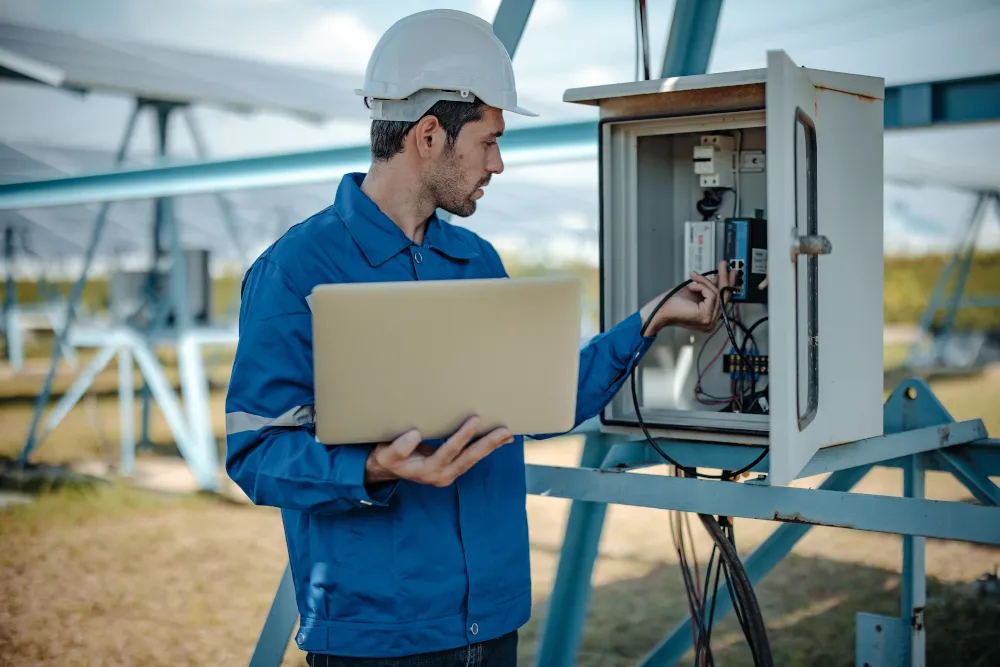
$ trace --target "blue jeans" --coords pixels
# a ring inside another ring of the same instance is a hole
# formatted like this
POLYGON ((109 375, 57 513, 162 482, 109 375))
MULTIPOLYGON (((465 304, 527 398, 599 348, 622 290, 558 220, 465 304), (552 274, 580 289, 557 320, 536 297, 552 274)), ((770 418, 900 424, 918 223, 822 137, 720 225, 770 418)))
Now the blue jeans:
POLYGON ((516 667, 517 655, 518 633, 516 631, 495 639, 465 647, 399 658, 357 658, 308 653, 306 659, 309 667, 516 667))

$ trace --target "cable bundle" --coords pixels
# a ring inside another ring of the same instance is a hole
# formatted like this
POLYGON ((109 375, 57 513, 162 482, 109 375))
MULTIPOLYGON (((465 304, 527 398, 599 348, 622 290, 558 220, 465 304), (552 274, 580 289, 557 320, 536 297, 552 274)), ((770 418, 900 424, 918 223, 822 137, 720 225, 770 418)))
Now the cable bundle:
MULTIPOLYGON (((703 585, 696 557, 692 557, 695 571, 693 575, 689 566, 683 528, 678 512, 671 512, 671 533, 678 557, 692 621, 693 641, 697 667, 715 667, 710 642, 720 577, 724 578, 733 604, 733 608, 757 667, 772 667, 772 659, 766 630, 752 584, 743 566, 735 547, 735 538, 732 522, 725 518, 721 522, 711 515, 698 514, 714 543, 703 585), (713 592, 709 603, 708 590, 711 585, 713 592)), ((636 383, 637 362, 630 372, 631 393, 637 420, 647 440, 663 459, 673 466, 673 474, 729 481, 750 470, 765 457, 768 451, 767 446, 750 464, 736 471, 723 471, 718 475, 706 474, 678 463, 663 451, 652 437, 642 418, 637 396, 636 383)), ((730 341, 742 361, 744 370, 753 368, 746 359, 747 345, 752 339, 752 332, 768 318, 763 318, 747 328, 737 322, 745 333, 743 345, 737 343, 723 293, 720 313, 730 341)), ((645 335, 646 328, 660 308, 676 293, 690 283, 690 278, 674 288, 661 299, 643 325, 640 335, 645 335)), ((747 374, 751 379, 751 398, 757 394, 755 373, 738 373, 740 385, 738 394, 742 411, 742 381, 747 374)), ((690 523, 685 522, 689 538, 691 537, 690 523)), ((701 275, 708 276, 718 273, 714 270, 701 275)), ((757 395, 750 407, 760 399, 757 395)), ((690 540, 693 553, 693 539, 690 540)))

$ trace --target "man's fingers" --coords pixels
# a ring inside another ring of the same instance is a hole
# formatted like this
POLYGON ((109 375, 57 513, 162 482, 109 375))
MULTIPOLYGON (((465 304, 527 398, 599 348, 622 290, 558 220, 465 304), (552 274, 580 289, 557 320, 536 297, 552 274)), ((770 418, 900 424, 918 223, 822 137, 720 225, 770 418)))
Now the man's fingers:
POLYGON ((381 458, 383 465, 390 466, 395 464, 408 458, 422 441, 420 433, 416 429, 412 429, 397 437, 394 441, 384 448, 381 458))
POLYGON ((697 284, 705 287, 717 293, 719 289, 715 281, 711 280, 708 278, 692 271, 691 276, 692 281, 691 285, 697 284))
POLYGON ((442 468, 455 459, 473 437, 475 436, 481 420, 478 416, 473 416, 466 420, 460 429, 443 443, 431 458, 432 465, 442 468))
POLYGON ((728 268, 728 263, 724 260, 719 262, 718 275, 718 284, 720 292, 723 296, 724 302, 728 299, 727 291, 723 292, 724 288, 732 286, 734 283, 730 275, 728 268))
POLYGON ((510 432, 505 428, 498 428, 487 434, 462 451, 460 455, 444 469, 445 478, 450 482, 465 472, 483 458, 499 447, 512 442, 513 438, 510 432))
POLYGON ((693 290, 701 294, 704 299, 704 304, 708 307, 710 311, 714 311, 715 306, 718 299, 718 292, 714 285, 707 285, 701 282, 699 282, 690 284, 693 290))

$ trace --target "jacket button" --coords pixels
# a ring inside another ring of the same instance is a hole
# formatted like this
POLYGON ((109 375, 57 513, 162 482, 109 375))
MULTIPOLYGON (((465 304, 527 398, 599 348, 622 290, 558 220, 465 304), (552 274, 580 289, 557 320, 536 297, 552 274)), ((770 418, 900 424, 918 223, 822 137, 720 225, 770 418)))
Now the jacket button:
POLYGON ((474 635, 478 635, 478 625, 477 623, 473 623, 470 628, 470 632, 474 635))
POLYGON ((296 638, 298 643, 301 644, 303 643, 305 638, 303 633, 299 633, 296 638))
POLYGON ((422 263, 422 256, 420 252, 414 252, 413 257, 414 261, 418 264, 422 263))

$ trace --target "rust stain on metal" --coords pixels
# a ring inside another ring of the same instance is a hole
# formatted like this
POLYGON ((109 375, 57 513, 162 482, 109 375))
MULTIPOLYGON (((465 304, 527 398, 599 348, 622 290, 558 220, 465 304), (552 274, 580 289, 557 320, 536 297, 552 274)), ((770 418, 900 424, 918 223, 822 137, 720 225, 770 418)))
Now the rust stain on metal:
POLYGON ((939 443, 943 445, 949 440, 950 436, 950 426, 944 425, 939 428, 939 443))
POLYGON ((911 619, 911 625, 914 631, 923 631, 923 619, 925 607, 921 606, 922 607, 914 607, 911 619))
POLYGON ((854 96, 855 97, 862 101, 871 103, 879 101, 881 100, 878 98, 848 91, 841 90, 820 85, 813 86, 818 90, 833 92, 854 96))
POLYGON ((818 522, 806 519, 802 515, 795 513, 786 515, 776 511, 773 516, 773 520, 785 522, 812 525, 823 525, 818 522))

